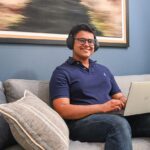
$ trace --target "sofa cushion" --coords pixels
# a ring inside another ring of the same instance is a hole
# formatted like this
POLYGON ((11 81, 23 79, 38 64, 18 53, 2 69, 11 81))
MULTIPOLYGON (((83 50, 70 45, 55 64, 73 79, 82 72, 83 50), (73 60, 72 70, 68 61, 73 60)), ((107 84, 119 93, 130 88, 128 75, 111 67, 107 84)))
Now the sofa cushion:
POLYGON ((131 82, 140 81, 150 81, 150 75, 148 74, 144 74, 146 75, 135 75, 121 76, 115 76, 116 81, 124 94, 126 97, 128 94, 131 82))
MULTIPOLYGON (((13 137, 8 124, 5 120, 1 114, 0 117, 0 149, 3 149, 8 146, 14 143, 15 143, 15 141, 13 137)), ((4 91, 3 86, 1 81, 0 84, 0 104, 6 103, 6 99, 5 96, 3 92, 4 91)))
POLYGON ((47 149, 60 150, 67 150, 69 146, 69 133, 68 128, 65 123, 63 119, 61 118, 57 112, 56 112, 45 103, 37 97, 30 92, 26 90, 23 97, 19 100, 11 103, 3 104, 0 107, 0 111, 4 116, 8 122, 10 126, 12 132, 15 138, 22 147, 26 149, 31 149, 42 150, 47 149))
POLYGON ((32 80, 16 79, 11 79, 4 81, 5 94, 8 102, 12 102, 18 100, 16 99, 20 99, 23 96, 25 88, 26 89, 27 89, 33 93, 41 99, 48 104, 49 104, 49 83, 48 81, 32 80))
POLYGON ((6 150, 25 150, 19 145, 15 145, 11 146, 5 149, 6 150))
POLYGON ((2 150, 7 147, 16 143, 16 142, 13 136, 12 137, 12 133, 11 133, 9 125, 0 113, 0 150, 2 150))
MULTIPOLYGON (((103 143, 98 142, 96 143, 92 142, 92 143, 87 142, 71 141, 70 142, 70 146, 69 150, 104 150, 105 148, 104 149, 105 144, 103 143)), ((132 138, 132 140, 133 150, 149 150, 150 148, 150 138, 147 138, 142 137, 138 138, 132 138)))
POLYGON ((6 98, 4 94, 4 89, 1 81, 0 84, 0 104, 5 103, 6 103, 6 98))

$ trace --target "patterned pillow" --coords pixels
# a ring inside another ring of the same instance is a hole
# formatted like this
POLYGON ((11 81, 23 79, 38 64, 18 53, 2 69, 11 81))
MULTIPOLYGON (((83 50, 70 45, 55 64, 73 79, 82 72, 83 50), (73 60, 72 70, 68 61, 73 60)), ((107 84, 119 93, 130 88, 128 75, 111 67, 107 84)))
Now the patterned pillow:
POLYGON ((22 147, 26 149, 47 150, 68 150, 69 148, 69 132, 67 127, 64 121, 59 115, 57 112, 56 112, 51 108, 44 102, 30 92, 26 90, 24 93, 24 97, 23 97, 19 100, 11 103, 5 104, 1 104, 0 107, 0 111, 9 123, 12 133, 15 138, 22 147))

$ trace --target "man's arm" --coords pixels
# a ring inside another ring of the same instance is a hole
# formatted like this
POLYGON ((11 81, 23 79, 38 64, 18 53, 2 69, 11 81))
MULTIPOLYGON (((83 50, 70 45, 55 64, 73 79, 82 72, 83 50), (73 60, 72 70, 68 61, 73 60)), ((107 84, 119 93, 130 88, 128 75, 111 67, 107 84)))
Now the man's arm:
POLYGON ((70 99, 68 98, 60 98, 53 100, 53 106, 56 111, 65 119, 69 119, 71 120, 75 119, 79 119, 87 116, 93 114, 100 113, 104 113, 116 110, 120 110, 124 107, 124 103, 123 102, 119 100, 113 99, 103 104, 84 105, 78 105, 70 104, 70 99))

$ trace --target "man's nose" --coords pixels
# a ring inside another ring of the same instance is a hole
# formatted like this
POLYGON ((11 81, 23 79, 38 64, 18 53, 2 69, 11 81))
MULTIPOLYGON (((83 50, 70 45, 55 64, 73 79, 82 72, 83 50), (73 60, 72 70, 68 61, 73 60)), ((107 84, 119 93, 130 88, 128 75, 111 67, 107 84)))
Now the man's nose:
POLYGON ((89 47, 89 44, 88 40, 85 40, 85 41, 84 45, 88 45, 89 47))

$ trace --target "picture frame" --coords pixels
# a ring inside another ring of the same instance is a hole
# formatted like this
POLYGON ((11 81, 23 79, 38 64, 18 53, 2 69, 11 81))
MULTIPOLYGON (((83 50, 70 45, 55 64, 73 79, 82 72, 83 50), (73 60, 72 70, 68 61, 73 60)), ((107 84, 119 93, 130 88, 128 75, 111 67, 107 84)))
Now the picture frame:
MULTIPOLYGON (((47 28, 51 29, 51 25, 54 20, 55 22, 53 26, 55 30, 49 31, 42 30, 39 26, 36 30, 32 32, 35 23, 31 21, 31 25, 32 25, 29 31, 26 29, 28 24, 30 26, 30 22, 23 28, 20 30, 18 30, 17 23, 14 23, 14 27, 12 22, 10 22, 9 26, 5 29, 0 23, 0 43, 7 43, 28 44, 39 44, 62 45, 66 46, 66 39, 70 29, 72 28, 72 26, 77 24, 81 20, 74 21, 73 17, 72 16, 76 17, 75 15, 81 16, 82 18, 83 12, 81 13, 79 12, 83 10, 84 7, 84 13, 87 12, 86 16, 93 18, 97 18, 90 15, 95 13, 94 12, 90 12, 90 5, 87 5, 84 1, 81 0, 83 3, 77 5, 82 5, 78 12, 73 12, 75 10, 70 10, 69 15, 64 15, 66 18, 66 16, 72 18, 72 21, 67 21, 67 19, 59 24, 59 16, 60 14, 56 10, 53 15, 49 17, 55 18, 48 24, 43 21, 43 25, 47 24, 47 28), (55 33, 59 28, 59 32, 61 31, 66 27, 67 30, 62 31, 65 33, 55 33), (55 16, 57 17, 52 17, 55 16), (59 25, 58 27, 56 26, 59 25)), ((112 26, 107 25, 104 26, 100 25, 105 23, 98 20, 94 19, 89 21, 87 18, 86 23, 91 24, 96 28, 97 27, 104 28, 105 30, 106 26, 109 32, 110 28, 114 33, 106 35, 100 33, 97 37, 98 41, 100 42, 100 46, 119 47, 128 47, 129 45, 129 29, 128 12, 129 14, 128 5, 128 0, 112 0, 112 2, 116 2, 119 3, 118 8, 113 8, 113 6, 111 3, 110 7, 114 10, 119 10, 115 12, 118 13, 118 18, 109 19, 111 20, 109 21, 116 20, 120 20, 119 25, 114 24, 114 29, 113 26, 112 26), (119 11, 120 13, 117 12, 119 11), (95 23, 96 25, 93 24, 95 23)), ((116 16, 113 11, 108 13, 108 6, 105 6, 103 2, 108 0, 101 0, 97 1, 100 5, 96 4, 92 4, 94 5, 101 8, 99 14, 104 14, 104 15, 101 20, 108 22, 109 18, 116 17, 116 16), (107 18, 106 14, 107 14, 111 14, 107 18), (105 9, 107 8, 106 13, 105 14, 105 9), (104 6, 104 10, 102 7, 102 6, 104 6)), ((27 9, 32 9, 33 7, 32 1, 33 0, 22 0, 25 1, 29 1, 31 2, 26 4, 32 6, 27 9)), ((46 3, 48 1, 46 0, 41 0, 42 3, 46 3)), ((0 22, 3 22, 2 18, 0 18, 0 22)), ((37 7, 37 12, 39 11, 39 7, 37 7)), ((9 5, 10 9, 13 5, 9 5)), ((90 3, 94 0, 89 0, 90 3)), ((105 33, 104 30, 102 30, 102 33, 105 33)), ((114 4, 114 7, 116 7, 116 4, 114 4)), ((61 13, 63 14, 63 10, 61 10, 62 12, 61 13)), ((45 4, 44 8, 47 5, 45 4)), ((34 12, 35 14, 36 16, 36 12, 34 12)), ((77 6, 76 9, 78 8, 77 6)), ((36 21, 38 20, 37 18, 36 21)))

